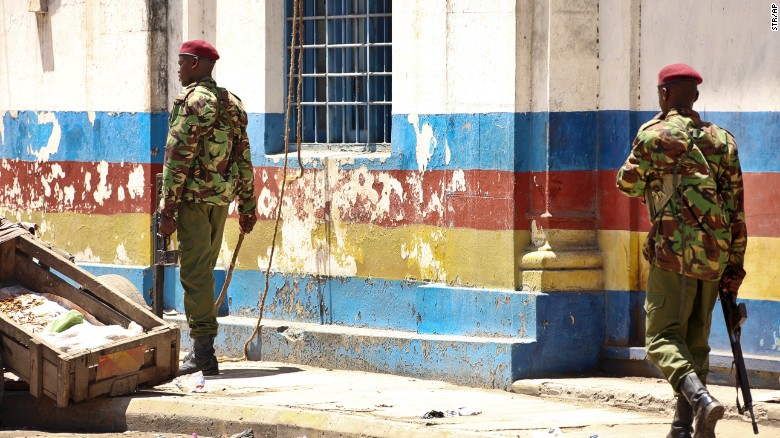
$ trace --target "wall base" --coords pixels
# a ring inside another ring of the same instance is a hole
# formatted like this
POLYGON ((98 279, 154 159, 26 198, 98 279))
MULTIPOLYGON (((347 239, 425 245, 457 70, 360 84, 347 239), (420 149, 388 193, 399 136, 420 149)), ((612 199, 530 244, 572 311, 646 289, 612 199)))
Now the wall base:
MULTIPOLYGON (((302 323, 263 319, 260 334, 260 341, 255 337, 248 347, 247 359, 301 364, 318 367, 386 373, 424 379, 439 380, 466 386, 507 389, 518 379, 547 377, 572 374, 571 364, 564 360, 539 360, 540 356, 554 356, 559 350, 530 339, 517 338, 513 339, 444 335, 425 335, 409 332, 302 323)), ((256 318, 232 317, 219 318, 220 329, 215 344, 218 356, 240 358, 244 356, 244 345, 255 327, 256 318)), ((184 315, 165 316, 166 320, 178 323, 182 331, 182 346, 184 350, 192 348, 184 315)))
MULTIPOLYGON (((419 282, 277 274, 270 278, 270 290, 265 303, 262 340, 251 345, 249 358, 306 364, 315 366, 391 373, 481 387, 506 388, 518 379, 581 374, 598 368, 600 351, 605 339, 605 293, 601 291, 554 293, 469 288, 419 282)), ((241 270, 234 272, 226 304, 231 315, 220 319, 219 354, 242 358, 244 343, 253 330, 258 314, 258 287, 264 284, 263 272, 241 270)), ((183 311, 183 296, 176 268, 166 269, 165 308, 178 310, 185 346, 189 341, 183 311)), ((130 268, 91 265, 87 269, 102 273, 124 273, 144 289, 151 271, 144 267, 130 268)), ((217 294, 224 279, 217 278, 217 294)))
MULTIPOLYGON (((663 378, 662 374, 657 370, 647 358, 643 347, 603 347, 602 352, 601 370, 612 376, 627 376, 663 378)), ((748 371, 748 378, 751 388, 772 389, 776 390, 780 389, 780 362, 774 357, 753 355, 745 355, 745 360, 748 371)), ((708 383, 718 385, 735 386, 734 373, 731 368, 732 360, 731 352, 713 350, 710 354, 710 365, 711 371, 708 377, 708 383)))

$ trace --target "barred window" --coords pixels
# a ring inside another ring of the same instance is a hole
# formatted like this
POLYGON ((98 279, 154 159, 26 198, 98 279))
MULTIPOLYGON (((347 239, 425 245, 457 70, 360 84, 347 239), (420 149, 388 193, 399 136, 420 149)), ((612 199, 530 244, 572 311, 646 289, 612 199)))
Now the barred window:
MULTIPOLYGON (((392 0, 303 0, 303 57, 301 73, 302 143, 308 148, 324 147, 330 149, 364 150, 374 151, 390 144, 392 75, 391 31, 392 0)), ((290 123, 290 140, 294 142, 297 121, 295 91, 297 84, 298 44, 293 59, 289 59, 293 16, 293 0, 286 0, 287 62, 294 63, 293 94, 290 123)))

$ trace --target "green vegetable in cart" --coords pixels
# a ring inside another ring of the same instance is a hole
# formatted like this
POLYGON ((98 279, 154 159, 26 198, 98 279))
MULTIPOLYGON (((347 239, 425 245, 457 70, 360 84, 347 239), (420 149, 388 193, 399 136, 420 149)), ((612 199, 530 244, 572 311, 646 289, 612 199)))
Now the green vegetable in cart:
POLYGON ((59 333, 63 332, 74 326, 82 323, 84 319, 84 315, 75 310, 68 311, 68 313, 52 322, 48 327, 49 331, 59 333))

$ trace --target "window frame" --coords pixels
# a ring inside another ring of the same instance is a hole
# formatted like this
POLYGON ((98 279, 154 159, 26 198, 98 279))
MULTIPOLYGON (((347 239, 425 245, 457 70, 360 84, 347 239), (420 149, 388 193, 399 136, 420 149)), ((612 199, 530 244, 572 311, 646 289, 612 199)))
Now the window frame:
MULTIPOLYGON (((301 74, 302 150, 330 150, 364 152, 381 152, 390 151, 392 124, 392 0, 304 0, 303 68, 301 74), (341 63, 330 53, 341 53, 341 63), (372 49, 377 58, 372 65, 372 49), (335 130, 340 126, 341 134, 335 130), (340 90, 335 86, 340 83, 340 90)), ((293 93, 290 105, 290 150, 295 149, 297 121, 297 79, 298 47, 290 60, 293 0, 286 0, 284 5, 285 39, 285 110, 287 109, 290 63, 294 61, 293 72, 293 93)))

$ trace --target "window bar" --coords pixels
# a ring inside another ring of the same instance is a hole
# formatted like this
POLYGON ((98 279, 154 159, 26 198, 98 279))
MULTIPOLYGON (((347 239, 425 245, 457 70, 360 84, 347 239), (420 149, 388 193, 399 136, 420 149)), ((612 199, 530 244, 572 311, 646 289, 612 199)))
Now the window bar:
MULTIPOLYGON (((305 37, 304 33, 303 22, 300 18, 304 15, 303 10, 304 6, 304 2, 300 1, 299 15, 297 19, 298 30, 297 34, 298 42, 296 65, 296 95, 297 99, 296 112, 296 151, 300 158, 300 151, 303 140, 305 124, 304 108, 302 104, 303 98, 303 80, 302 76, 303 72, 304 55, 305 51, 302 46, 305 37)), ((301 176, 303 171, 301 166, 301 176)))
MULTIPOLYGON (((336 49, 341 51, 341 66, 339 80, 341 83, 341 101, 347 101, 347 78, 342 75, 346 72, 347 57, 345 52, 349 49, 340 48, 342 49, 336 49)), ((343 106, 342 111, 341 126, 342 132, 341 143, 347 143, 347 131, 346 127, 347 121, 347 111, 345 106, 343 106)), ((345 19, 343 23, 343 28, 344 34, 342 34, 342 42, 347 41, 349 35, 347 29, 351 20, 352 19, 345 19)), ((341 13, 348 16, 346 0, 341 0, 342 9, 341 13)))
MULTIPOLYGON (((386 143, 386 132, 387 128, 386 117, 386 106, 380 106, 381 111, 378 112, 379 120, 379 126, 381 126, 381 139, 382 143, 386 143)), ((381 100, 385 101, 387 98, 387 89, 385 77, 376 77, 378 89, 381 80, 381 100)), ((384 48, 377 48, 378 51, 381 50, 383 62, 382 65, 382 71, 386 72, 387 68, 388 58, 384 48)), ((388 37, 387 28, 387 20, 383 19, 382 22, 382 29, 383 41, 386 41, 388 37)), ((386 11, 386 6, 383 1, 383 6, 386 11)))
MULTIPOLYGON (((312 100, 317 101, 317 78, 307 78, 312 87, 311 94, 310 95, 312 100)), ((308 50, 315 55, 311 57, 311 71, 312 73, 316 72, 316 49, 308 49, 304 48, 304 50, 308 50)), ((316 114, 312 121, 313 129, 313 142, 317 143, 317 123, 316 114)), ((316 42, 317 30, 317 22, 313 20, 310 24, 312 31, 313 42, 316 42)), ((315 111, 316 107, 307 105, 307 108, 311 111, 315 111)), ((307 73, 305 69, 303 73, 307 73)), ((305 80, 304 84, 308 83, 305 80)))
MULTIPOLYGON (((371 101, 370 88, 370 76, 366 74, 365 79, 366 82, 365 86, 366 90, 365 107, 364 112, 365 110, 366 142, 366 147, 371 142, 371 128, 370 107, 367 103, 371 101)), ((365 49, 366 63, 366 73, 371 71, 370 46, 371 41, 369 31, 370 27, 369 8, 366 0, 364 4, 365 8, 365 42, 366 44, 365 49)))
POLYGON ((303 44, 303 53, 310 52, 313 64, 299 73, 311 91, 307 96, 308 101, 302 103, 310 112, 300 121, 312 135, 301 135, 314 143, 321 144, 333 143, 334 148, 346 144, 362 145, 367 149, 373 143, 389 144, 391 133, 391 96, 389 83, 392 79, 392 70, 389 51, 392 45, 390 41, 392 28, 389 2, 383 1, 376 5, 378 9, 372 13, 369 0, 329 0, 330 6, 323 0, 305 0, 310 4, 315 2, 322 14, 302 18, 312 24, 313 44, 303 44), (320 60, 325 62, 322 69, 317 68, 318 51, 325 52, 320 60), (331 57, 330 50, 341 50, 340 56, 336 53, 331 57), (372 27, 372 19, 377 20, 376 27, 372 27), (381 51, 372 55, 372 49, 381 51), (317 21, 325 26, 316 26, 317 21))
MULTIPOLYGON (((393 13, 370 13, 372 14, 366 14, 370 17, 375 18, 382 18, 391 17, 393 13)), ((345 14, 328 14, 331 19, 346 18, 354 18, 354 13, 353 15, 345 14)), ((303 17, 303 20, 308 21, 316 20, 325 18, 325 15, 312 15, 303 17)))
MULTIPOLYGON (((362 73, 355 77, 354 81, 356 90, 354 102, 362 102, 365 95, 365 69, 363 63, 364 59, 363 50, 365 48, 361 47, 356 49, 352 49, 355 59, 355 70, 362 73)), ((355 144, 362 143, 361 136, 361 129, 363 126, 361 123, 361 110, 362 106, 360 103, 356 103, 353 110, 354 114, 353 122, 355 135, 355 144)), ((364 37, 366 25, 362 18, 356 18, 356 39, 364 37)), ((355 13, 358 14, 361 8, 365 8, 365 0, 355 0, 355 13)), ((364 47, 366 42, 362 41, 364 47)))
MULTIPOLYGON (((340 43, 338 44, 330 44, 329 47, 334 48, 347 48, 351 47, 356 48, 362 48, 366 46, 366 44, 360 43, 340 43)), ((323 48, 326 46, 323 44, 305 44, 303 48, 323 48)), ((388 43, 376 42, 368 45, 375 46, 383 46, 388 47, 392 45, 392 43, 388 43)), ((289 50, 289 45, 287 47, 289 50)))
POLYGON ((327 8, 324 12, 325 26, 324 24, 325 40, 325 84, 326 88, 325 93, 325 117, 326 131, 325 142, 328 143, 331 141, 330 132, 330 113, 329 115, 330 108, 328 104, 330 101, 330 79, 328 74, 330 69, 329 60, 329 51, 328 46, 330 29, 327 8))

